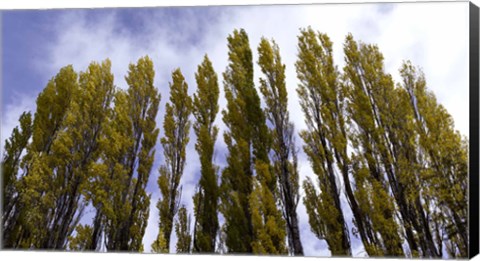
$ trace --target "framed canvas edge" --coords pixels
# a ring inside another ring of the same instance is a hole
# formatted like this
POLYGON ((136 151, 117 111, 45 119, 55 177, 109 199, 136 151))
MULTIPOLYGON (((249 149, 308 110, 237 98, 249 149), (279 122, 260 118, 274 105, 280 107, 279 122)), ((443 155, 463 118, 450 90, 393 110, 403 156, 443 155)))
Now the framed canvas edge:
POLYGON ((479 17, 479 8, 471 2, 469 4, 469 28, 470 32, 469 41, 470 61, 469 68, 470 80, 470 93, 469 97, 470 101, 470 114, 469 165, 469 171, 470 175, 469 180, 469 228, 470 230, 469 259, 479 254, 479 109, 480 111, 479 102, 479 17))

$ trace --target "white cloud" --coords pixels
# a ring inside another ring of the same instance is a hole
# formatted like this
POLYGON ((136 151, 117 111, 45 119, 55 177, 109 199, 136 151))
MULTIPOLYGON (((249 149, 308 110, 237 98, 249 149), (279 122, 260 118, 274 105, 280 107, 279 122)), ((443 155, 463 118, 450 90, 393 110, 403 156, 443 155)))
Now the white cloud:
MULTIPOLYGON (((162 127, 164 106, 168 99, 168 84, 171 72, 177 67, 181 68, 189 85, 189 93, 193 93, 195 88, 194 73, 204 54, 208 54, 218 75, 221 88, 220 108, 225 108, 226 103, 223 94, 222 74, 227 66, 227 36, 236 28, 244 28, 249 35, 255 63, 258 57, 256 50, 261 37, 273 38, 279 45, 283 61, 287 69, 286 76, 289 95, 289 110, 297 131, 306 128, 296 94, 297 81, 294 65, 296 58, 298 29, 309 26, 329 35, 334 44, 334 57, 341 70, 343 63, 343 44, 346 34, 351 32, 355 38, 364 42, 378 44, 385 57, 386 70, 398 80, 398 70, 403 60, 409 59, 424 70, 430 87, 453 116, 457 127, 463 134, 468 135, 468 80, 467 3, 440 3, 418 4, 395 4, 392 9, 382 8, 372 4, 285 6, 259 6, 226 8, 215 17, 217 22, 207 24, 194 45, 189 44, 188 34, 196 34, 207 18, 195 11, 189 11, 189 19, 165 22, 161 16, 143 16, 145 35, 135 35, 118 28, 118 15, 112 12, 92 22, 82 11, 67 12, 54 28, 58 35, 49 49, 49 62, 37 63, 38 70, 49 76, 54 75, 60 67, 72 63, 77 70, 84 70, 90 62, 111 58, 116 86, 127 88, 124 78, 129 63, 134 62, 141 56, 148 55, 153 59, 156 72, 155 83, 162 95, 160 111, 157 117, 157 126, 162 127), (169 28, 172 22, 176 24, 176 28, 169 28)), ((183 189, 182 201, 186 204, 193 218, 192 196, 198 177, 198 157, 194 148, 193 129, 187 152, 187 165, 182 179, 183 189)), ((150 245, 158 233, 158 212, 155 206, 159 196, 156 185, 158 174, 158 165, 162 163, 163 157, 161 147, 157 145, 156 160, 148 185, 149 189, 154 189, 148 226, 144 241, 146 252, 150 251, 150 245)), ((328 256, 329 252, 324 242, 317 239, 310 231, 304 205, 300 202, 298 210, 305 253, 309 255, 328 256)), ((23 108, 33 108, 34 100, 24 97, 15 104, 6 105, 9 111, 2 125, 2 133, 10 132, 23 108)), ((302 182, 306 176, 314 176, 310 166, 301 151, 300 172, 302 182)), ((220 128, 216 152, 224 151, 223 133, 225 129, 220 112, 216 122, 220 128)), ((217 163, 224 162, 225 155, 216 153, 217 163)), ((261 76, 259 68, 255 65, 255 82, 261 76)), ((172 250, 176 239, 173 232, 172 239, 172 250)), ((353 253, 363 255, 358 248, 353 253)), ((297 143, 301 145, 301 139, 297 136, 297 143)))
POLYGON ((4 147, 6 139, 9 139, 12 132, 15 127, 19 126, 19 119, 22 113, 31 111, 32 116, 32 120, 36 108, 35 103, 35 97, 29 96, 21 96, 15 95, 15 97, 11 97, 7 100, 15 101, 15 103, 6 104, 5 109, 2 113, 1 126, 0 135, 1 139, 0 143, 2 152, 4 147))
POLYGON ((385 58, 386 70, 392 74, 397 82, 401 80, 398 71, 403 60, 411 60, 413 64, 422 68, 426 76, 427 85, 435 94, 439 102, 443 104, 454 118, 456 129, 468 137, 469 131, 469 112, 468 29, 468 5, 459 2, 450 4, 438 3, 400 4, 391 13, 383 16, 382 23, 375 23, 378 27, 379 34, 372 37, 365 36, 364 41, 369 41, 377 43, 385 58))

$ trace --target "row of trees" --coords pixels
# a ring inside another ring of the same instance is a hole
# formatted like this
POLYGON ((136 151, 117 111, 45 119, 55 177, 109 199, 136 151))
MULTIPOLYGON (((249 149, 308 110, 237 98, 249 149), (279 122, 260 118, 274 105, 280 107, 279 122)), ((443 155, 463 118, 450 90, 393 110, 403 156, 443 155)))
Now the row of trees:
MULTIPOLYGON (((402 83, 395 84, 391 76, 385 72, 382 55, 376 46, 357 42, 349 34, 344 42, 345 66, 340 72, 333 58, 333 45, 328 36, 308 28, 301 30, 298 39, 298 59, 295 65, 299 82, 297 92, 307 128, 300 131, 304 151, 316 176, 303 181, 304 200, 312 232, 321 240, 325 240, 332 255, 352 256, 352 238, 359 237, 369 256, 402 256, 441 257, 445 253, 453 257, 467 257, 468 245, 467 209, 468 143, 454 128, 453 119, 427 88, 423 73, 407 62, 401 68, 402 83), (348 207, 354 215, 351 223, 346 218, 345 211, 348 207), (349 205, 341 204, 344 196, 349 205)), ((165 159, 159 170, 158 186, 161 196, 157 204, 159 212, 159 234, 151 246, 153 252, 168 253, 173 229, 177 236, 176 252, 205 252, 303 255, 297 209, 301 194, 294 126, 289 117, 285 70, 278 45, 272 40, 262 39, 258 47, 258 65, 262 73, 258 87, 266 108, 261 107, 261 98, 254 83, 254 64, 248 36, 244 30, 235 30, 228 38, 228 65, 222 77, 227 105, 221 112, 226 128, 223 138, 227 147, 226 167, 221 171, 214 161, 215 145, 219 132, 215 122, 220 109, 218 77, 209 58, 205 56, 195 75, 197 89, 192 99, 188 94, 188 86, 179 68, 173 71, 160 141, 165 159), (182 201, 181 179, 186 165, 186 150, 192 125, 197 139, 195 146, 201 164, 199 180, 194 198, 193 221, 182 201), (224 224, 219 223, 219 213, 224 217, 224 224)), ((144 251, 143 240, 150 211, 151 194, 145 190, 156 154, 155 147, 161 131, 155 124, 161 97, 154 85, 153 63, 147 56, 130 65, 126 79, 128 90, 115 89, 109 59, 101 63, 91 63, 87 70, 78 74, 69 66, 62 68, 39 95, 35 115, 25 112, 5 145, 2 164, 3 184, 3 248, 18 248, 125 251, 144 251), (90 223, 81 222, 88 205, 96 212, 90 223)))
POLYGON ((351 35, 347 36, 344 47, 346 65, 341 74, 334 65, 331 40, 324 34, 317 34, 311 30, 303 30, 299 38, 299 59, 296 64, 300 84, 297 90, 308 128, 300 133, 305 143, 304 149, 318 177, 319 194, 315 189, 312 180, 308 179, 304 184, 306 195, 304 199, 312 229, 317 236, 326 240, 333 254, 350 255, 349 232, 341 209, 339 187, 343 190, 352 211, 355 230, 369 255, 441 257, 445 251, 450 256, 467 256, 468 244, 467 220, 468 144, 454 129, 453 120, 443 106, 437 103, 434 94, 427 90, 424 76, 408 62, 404 63, 400 71, 403 82, 395 85, 391 76, 384 71, 383 57, 376 46, 356 42, 351 35), (406 240, 408 248, 402 246, 406 240))

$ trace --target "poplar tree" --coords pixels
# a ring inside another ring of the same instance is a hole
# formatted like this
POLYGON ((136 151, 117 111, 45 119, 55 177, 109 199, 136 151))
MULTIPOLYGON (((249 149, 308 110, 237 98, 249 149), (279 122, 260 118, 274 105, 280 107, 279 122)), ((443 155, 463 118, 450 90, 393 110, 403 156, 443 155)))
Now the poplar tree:
POLYGON ((81 238, 86 237, 88 243, 84 245, 86 250, 99 250, 101 246, 102 233, 104 235, 105 241, 105 248, 108 250, 114 250, 119 247, 117 230, 121 229, 122 223, 126 220, 131 207, 129 201, 122 197, 130 187, 128 180, 129 176, 127 164, 134 144, 132 123, 129 113, 128 95, 126 91, 122 90, 116 90, 114 98, 114 105, 105 121, 105 129, 100 144, 102 150, 101 161, 94 165, 95 174, 89 182, 89 197, 96 211, 93 221, 91 229, 83 227, 77 228, 77 236, 81 238), (82 233, 90 233, 90 237, 83 236, 82 233))
POLYGON ((305 196, 304 201, 307 211, 312 231, 320 239, 325 239, 333 256, 342 255, 351 255, 349 235, 340 199, 339 182, 335 162, 342 171, 345 158, 340 158, 340 153, 346 153, 346 141, 344 133, 344 122, 341 109, 342 103, 342 92, 338 78, 339 74, 333 60, 332 43, 326 34, 315 33, 311 28, 300 32, 298 47, 299 53, 296 65, 297 73, 300 83, 297 89, 308 130, 301 131, 300 135, 305 142, 304 149, 312 165, 313 171, 318 177, 318 185, 321 192, 317 193, 312 179, 307 179, 304 183, 305 196))
POLYGON ((161 96, 154 85, 154 72, 152 60, 147 56, 139 59, 136 64, 130 64, 128 74, 125 79, 129 87, 126 91, 119 91, 115 98, 114 117, 105 142, 111 148, 105 149, 104 158, 105 166, 101 166, 113 182, 112 188, 98 191, 109 197, 105 200, 108 204, 97 203, 97 216, 101 210, 105 215, 105 238, 107 250, 133 251, 138 252, 144 251, 142 241, 148 221, 150 201, 151 196, 145 190, 153 163, 155 152, 154 147, 160 130, 156 127, 156 117, 161 96))
MULTIPOLYGON (((385 177, 384 184, 389 189, 397 207, 401 228, 408 243, 410 252, 406 256, 442 257, 442 244, 438 243, 443 236, 439 232, 438 226, 429 224, 429 216, 431 216, 431 201, 428 197, 429 178, 422 174, 430 163, 425 164, 423 143, 426 137, 421 135, 423 129, 416 127, 414 119, 418 121, 422 116, 417 107, 416 101, 411 88, 394 88, 392 78, 383 72, 383 57, 376 46, 355 43, 350 35, 346 40, 351 42, 350 47, 350 59, 356 74, 362 74, 362 81, 356 82, 366 98, 366 102, 371 108, 364 111, 364 115, 369 114, 372 120, 373 141, 375 153, 385 177)), ((413 81, 407 80, 404 66, 403 74, 405 83, 413 81)), ((435 110, 436 104, 430 103, 429 109, 435 110)), ((459 140, 453 144, 460 144, 459 140)))
POLYGON ((406 116, 406 120, 402 120, 397 123, 398 128, 404 132, 399 131, 395 141, 399 144, 397 160, 399 176, 397 179, 405 185, 403 186, 406 199, 410 205, 410 209, 415 209, 415 220, 412 224, 417 234, 418 242, 420 251, 417 255, 425 257, 433 257, 438 258, 443 256, 442 244, 437 243, 443 236, 435 232, 436 226, 433 218, 430 220, 431 213, 430 204, 426 202, 431 202, 426 193, 429 187, 428 180, 423 174, 425 169, 422 157, 422 149, 419 143, 419 135, 416 129, 414 111, 413 107, 409 106, 411 101, 407 91, 403 88, 398 87, 396 90, 398 99, 401 103, 397 104, 395 114, 401 114, 401 110, 408 112, 406 116), (407 131, 409 134, 405 135, 407 131))
POLYGON ((193 126, 194 131, 197 136, 197 142, 195 147, 199 155, 201 166, 201 174, 198 186, 198 191, 194 197, 195 222, 194 226, 193 251, 198 252, 215 252, 216 238, 219 228, 217 212, 218 208, 218 197, 219 193, 218 189, 217 176, 218 167, 213 164, 214 148, 215 143, 218 133, 218 129, 214 124, 215 119, 219 109, 218 103, 219 91, 217 76, 209 59, 205 54, 202 64, 198 66, 198 70, 195 75, 197 84, 197 91, 194 95, 193 102, 193 114, 196 120, 193 126))
POLYGON ((102 234, 105 238, 105 246, 107 250, 138 251, 143 251, 142 240, 148 220, 150 195, 146 193, 145 189, 151 169, 155 152, 153 148, 159 132, 155 120, 160 100, 160 96, 153 85, 154 74, 152 62, 147 56, 138 60, 137 64, 131 64, 126 80, 130 87, 125 91, 119 89, 115 94, 115 108, 107 110, 107 116, 104 120, 104 131, 100 138, 99 143, 101 161, 91 164, 90 169, 94 173, 89 180, 87 198, 92 201, 96 211, 92 226, 87 225, 77 227, 76 236, 70 239, 70 247, 76 249, 100 250, 102 234))
POLYGON ((424 208, 427 216, 432 216, 431 220, 422 219, 422 224, 426 232, 432 231, 430 237, 435 237, 435 242, 429 242, 430 251, 437 251, 437 256, 441 256, 445 243, 447 253, 452 257, 465 257, 468 253, 468 230, 464 221, 467 220, 467 199, 466 195, 468 175, 468 148, 466 139, 461 137, 459 133, 454 130, 453 120, 444 107, 438 103, 433 93, 428 90, 424 74, 418 70, 409 62, 405 62, 400 71, 403 81, 401 87, 405 90, 407 103, 412 111, 418 143, 417 155, 418 175, 421 182, 423 201, 426 206, 435 206, 424 208))
POLYGON ((20 183, 20 178, 18 174, 20 167, 22 156, 27 147, 29 140, 32 135, 32 116, 30 112, 23 112, 19 119, 19 126, 14 128, 10 138, 5 141, 5 148, 3 151, 3 156, 1 165, 2 177, 2 209, 3 247, 10 247, 10 234, 15 222, 15 214, 18 210, 19 204, 18 206, 20 183))
POLYGON ((67 243, 67 239, 71 234, 83 215, 83 211, 87 203, 84 194, 85 185, 91 174, 91 167, 99 158, 100 153, 98 143, 103 130, 104 119, 113 96, 113 75, 110 71, 111 62, 107 60, 101 64, 91 63, 86 72, 80 73, 79 82, 79 87, 74 95, 61 130, 52 145, 52 151, 55 157, 52 181, 52 189, 56 202, 49 211, 47 232, 48 236, 43 243, 44 248, 64 249, 67 243))
MULTIPOLYGON (((394 103, 393 82, 390 75, 384 74, 383 63, 383 56, 374 45, 359 44, 348 34, 344 47, 346 65, 344 69, 345 83, 347 87, 348 102, 347 107, 348 114, 353 124, 351 135, 355 156, 352 160, 353 164, 352 168, 357 189, 356 194, 361 208, 367 222, 371 222, 371 226, 367 225, 371 239, 372 244, 366 244, 366 250, 374 255, 393 255, 398 256, 404 254, 399 224, 395 220, 396 210, 395 205, 402 202, 399 188, 395 182, 395 168, 393 160, 392 146, 388 134, 389 128, 386 124, 389 111, 389 103, 394 103), (391 188, 393 196, 389 194, 391 188)), ((404 226, 411 249, 416 249, 415 241, 408 239, 412 231, 412 226, 404 226)), ((402 221, 406 218, 402 213, 402 221)))
POLYGON ((310 88, 316 90, 309 95, 313 100, 316 96, 322 103, 320 116, 323 120, 326 126, 323 130, 324 138, 329 145, 330 160, 334 162, 343 179, 343 186, 346 198, 352 211, 355 228, 355 235, 359 234, 368 254, 375 255, 374 247, 369 247, 373 244, 376 244, 373 233, 371 233, 371 226, 364 214, 355 195, 355 185, 351 185, 351 174, 352 160, 347 152, 349 140, 348 125, 349 119, 346 114, 346 106, 347 102, 346 98, 347 90, 345 85, 342 81, 342 76, 338 71, 333 62, 332 49, 332 44, 327 36, 319 33, 318 35, 310 28, 307 30, 303 30, 303 40, 302 47, 299 54, 304 61, 300 60, 297 67, 297 72, 305 86, 310 86, 310 88))
MULTIPOLYGON (((396 184, 400 194, 396 200, 403 198, 403 204, 407 206, 407 211, 403 210, 408 216, 407 222, 403 221, 403 227, 410 226, 413 228, 414 237, 409 236, 405 228, 405 233, 407 238, 413 238, 414 239, 418 249, 410 249, 411 254, 407 252, 407 256, 442 257, 442 252, 437 249, 435 245, 433 231, 429 224, 428 218, 429 214, 429 206, 424 204, 423 193, 425 182, 421 174, 422 170, 420 166, 418 157, 420 149, 417 143, 415 142, 418 138, 415 128, 414 117, 414 111, 410 105, 410 99, 406 90, 398 86, 389 92, 389 107, 385 114, 389 126, 387 132, 392 145, 393 158, 396 184)), ((415 246, 413 243, 408 244, 415 246)))
POLYGON ((300 231, 298 223, 298 218, 296 210, 299 199, 299 187, 296 150, 294 136, 294 124, 289 120, 288 105, 288 97, 285 80, 285 66, 282 62, 278 45, 272 40, 272 44, 263 37, 258 48, 259 58, 258 63, 265 77, 260 79, 260 89, 266 104, 266 114, 267 118, 272 125, 271 131, 272 139, 272 147, 274 154, 272 162, 273 170, 276 174, 279 186, 279 196, 287 229, 289 252, 294 255, 303 255, 303 247, 300 238, 300 231))
POLYGON ((285 234, 285 224, 280 212, 276 207, 275 197, 276 189, 276 178, 272 172, 268 156, 270 145, 270 138, 266 124, 265 116, 260 106, 260 99, 255 88, 253 80, 253 67, 252 54, 246 32, 242 29, 236 30, 227 38, 229 50, 229 64, 224 75, 225 94, 227 101, 227 108, 222 113, 224 122, 228 129, 224 134, 224 139, 229 152, 227 159, 228 166, 222 171, 221 200, 220 210, 225 218, 224 230, 226 235, 225 243, 229 253, 282 253, 286 251, 284 240, 285 234))
MULTIPOLYGON (((252 191, 253 167, 251 151, 252 143, 252 127, 250 123, 249 111, 253 109, 256 94, 254 89, 252 55, 248 41, 248 36, 244 30, 236 30, 227 38, 229 51, 228 55, 230 63, 223 75, 225 95, 227 102, 227 108, 222 111, 223 121, 228 129, 224 134, 224 140, 228 148, 227 167, 223 170, 221 180, 221 203, 220 210, 225 218, 224 231, 226 235, 225 244, 229 253, 252 253, 253 232, 251 220, 251 211, 249 205, 248 198, 252 191)), ((257 95, 257 99, 259 107, 259 100, 257 95)))
POLYGON ((55 203, 53 193, 54 189, 51 176, 55 165, 55 159, 52 149, 52 145, 61 131, 68 111, 70 107, 72 98, 78 89, 78 76, 71 65, 62 68, 56 76, 51 79, 37 98, 32 130, 32 142, 27 146, 26 155, 22 158, 20 166, 21 170, 19 174, 18 193, 8 225, 4 229, 4 248, 45 248, 43 242, 48 235, 46 230, 48 223, 47 215, 53 208, 55 203))
MULTIPOLYGON (((468 140, 455 130, 453 118, 427 87, 425 76, 409 62, 405 62, 400 71, 402 81, 396 86, 391 76, 385 72, 382 55, 377 46, 358 42, 348 35, 344 44, 345 66, 341 75, 334 63, 332 43, 328 36, 309 29, 302 29, 298 38, 298 59, 295 65, 300 84, 297 89, 307 128, 300 133, 306 153, 317 179, 307 178, 303 184, 305 195, 303 199, 312 231, 318 238, 326 241, 332 255, 351 255, 350 238, 359 236, 369 256, 442 257, 466 257, 468 253, 468 140), (343 190, 353 215, 353 229, 348 231, 344 215, 347 207, 339 202, 343 190)), ((159 129, 155 125, 161 96, 153 85, 154 77, 153 63, 147 56, 128 66, 128 90, 114 90, 110 60, 90 64, 85 72, 77 74, 71 66, 63 67, 37 97, 35 113, 25 112, 20 116, 19 124, 6 142, 1 164, 3 183, 3 248, 129 251, 144 251, 142 241, 148 221, 151 195, 145 190, 154 160, 159 129), (91 224, 79 224, 89 203, 96 213, 91 224)), ((217 76, 207 55, 196 73, 197 90, 192 100, 188 95, 188 87, 179 69, 174 71, 163 126, 166 135, 161 139, 165 161, 161 167, 158 183, 162 196, 156 207, 160 210, 159 234, 152 245, 152 252, 168 253, 173 227, 177 236, 176 248, 178 253, 204 252, 237 253, 280 254, 303 254, 296 211, 299 198, 297 159, 294 136, 294 127, 289 118, 285 71, 277 44, 262 37, 259 47, 260 89, 267 109, 262 110, 254 82, 252 55, 245 30, 236 30, 228 36, 229 64, 223 76, 227 108, 221 112, 227 129, 223 136, 228 149, 227 166, 221 173, 221 186, 217 182, 218 167, 213 163, 218 128, 214 124, 218 110, 219 89, 217 76), (201 163, 200 178, 194 200, 193 234, 190 228, 191 221, 185 206, 179 207, 182 189, 180 182, 186 162, 186 147, 189 141, 190 113, 196 118, 193 126, 197 139, 196 148, 201 163), (224 215, 225 225, 219 229, 218 210, 224 215)))
MULTIPOLYGON (((164 155, 165 163, 159 168, 160 175, 158 179, 158 183, 160 190, 162 196, 157 205, 160 214, 159 235, 159 240, 165 240, 166 251, 169 252, 170 240, 174 219, 179 210, 179 205, 181 198, 182 187, 180 186, 180 182, 186 163, 186 147, 189 141, 189 135, 191 123, 189 117, 192 111, 192 101, 188 94, 188 86, 179 68, 172 73, 172 81, 170 84, 170 101, 166 105, 166 112, 163 124, 165 135, 161 140, 164 151, 164 155)), ((152 244, 158 244, 157 241, 152 244)))

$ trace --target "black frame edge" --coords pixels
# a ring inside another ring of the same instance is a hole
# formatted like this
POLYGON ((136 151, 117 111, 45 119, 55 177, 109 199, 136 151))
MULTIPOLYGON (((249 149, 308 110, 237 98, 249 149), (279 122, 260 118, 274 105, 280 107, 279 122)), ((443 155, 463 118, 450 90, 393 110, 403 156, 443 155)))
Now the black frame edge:
POLYGON ((479 253, 479 109, 480 111, 479 102, 479 8, 471 2, 469 4, 469 70, 470 92, 469 98, 470 102, 469 151, 469 235, 470 239, 468 250, 469 248, 469 258, 472 258, 479 253))

